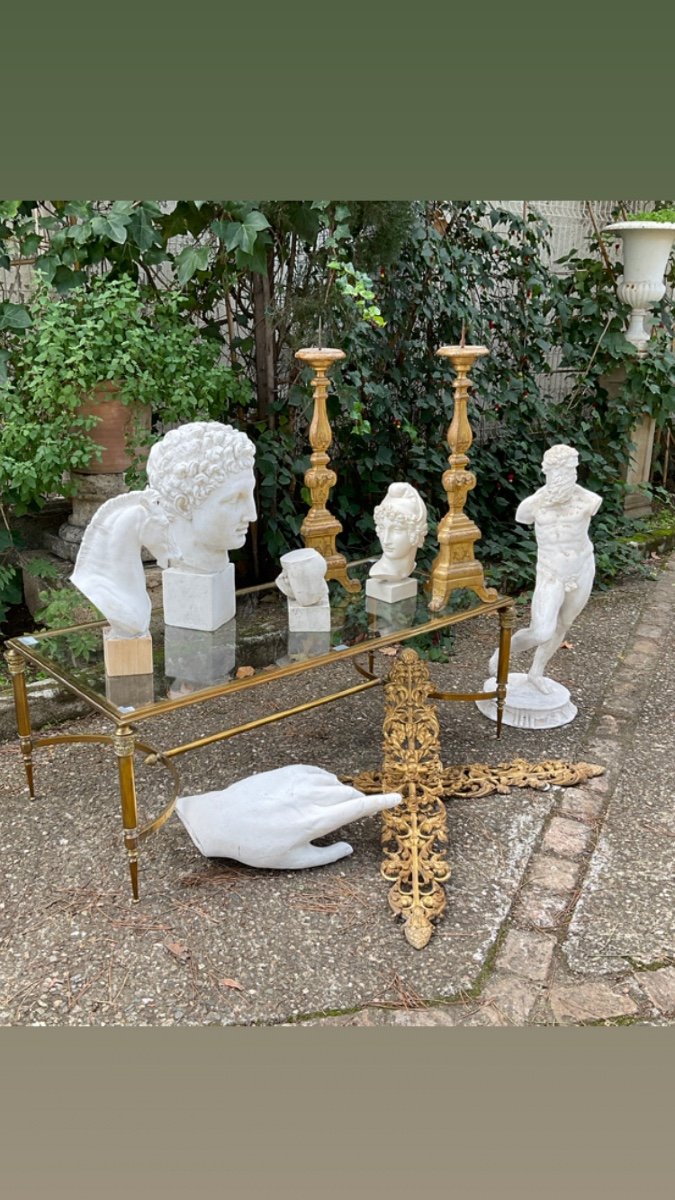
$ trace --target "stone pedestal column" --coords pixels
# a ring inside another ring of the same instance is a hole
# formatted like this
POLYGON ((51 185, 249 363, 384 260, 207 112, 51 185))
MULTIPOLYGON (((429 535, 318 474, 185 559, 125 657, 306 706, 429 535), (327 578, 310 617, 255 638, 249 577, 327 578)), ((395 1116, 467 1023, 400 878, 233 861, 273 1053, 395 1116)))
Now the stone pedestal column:
MULTIPOLYGON (((648 484, 650 480, 655 427, 655 419, 645 414, 632 430, 630 436, 633 446, 625 471, 625 478, 628 485, 635 488, 641 484, 648 484)), ((642 492, 636 490, 627 494, 624 504, 625 514, 636 519, 651 515, 652 505, 650 498, 642 492)), ((610 373, 599 377, 599 381, 612 400, 617 399, 625 382, 626 376, 625 368, 621 367, 610 373)))

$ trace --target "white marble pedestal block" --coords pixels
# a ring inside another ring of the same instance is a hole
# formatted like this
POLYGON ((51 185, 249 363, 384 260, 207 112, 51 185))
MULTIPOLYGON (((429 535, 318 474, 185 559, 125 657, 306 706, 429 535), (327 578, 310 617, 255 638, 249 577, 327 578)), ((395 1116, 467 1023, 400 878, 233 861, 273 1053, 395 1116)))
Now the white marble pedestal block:
POLYGON ((168 678, 199 684, 208 685, 225 681, 234 669, 236 660, 236 620, 232 619, 214 631, 205 631, 165 625, 165 673, 168 678))
POLYGON ((396 603, 417 595, 418 587, 417 580, 411 578, 395 581, 381 581, 376 578, 368 577, 365 587, 366 596, 387 603, 396 603))
POLYGON ((289 630, 287 648, 289 659, 300 660, 329 653, 331 646, 331 639, 330 630, 298 631, 289 630))
MULTIPOLYGON (((568 688, 546 677, 542 680, 548 691, 542 691, 529 681, 526 673, 509 673, 506 700, 503 715, 503 724, 524 729, 541 729, 554 728, 571 722, 577 714, 577 708, 571 700, 568 688)), ((479 710, 490 719, 496 721, 497 712, 496 700, 475 701, 479 710)), ((495 691, 497 684, 494 676, 485 681, 482 691, 495 691)))
POLYGON ((376 616, 376 627, 378 632, 384 635, 412 626, 417 606, 417 599, 415 595, 394 603, 387 602, 367 595, 365 603, 366 611, 376 616))
POLYGON ((320 631, 331 630, 331 620, 330 607, 328 598, 316 604, 303 606, 296 601, 289 598, 287 602, 288 606, 288 620, 289 630, 293 632, 320 631))
POLYGON ((164 624, 192 630, 213 631, 235 616, 236 606, 234 564, 228 563, 224 570, 211 574, 182 571, 171 567, 162 571, 164 624))
POLYGON ((110 627, 104 627, 103 632, 104 661, 106 675, 112 677, 152 674, 153 669, 152 650, 152 641, 150 632, 138 637, 122 638, 112 637, 110 627))

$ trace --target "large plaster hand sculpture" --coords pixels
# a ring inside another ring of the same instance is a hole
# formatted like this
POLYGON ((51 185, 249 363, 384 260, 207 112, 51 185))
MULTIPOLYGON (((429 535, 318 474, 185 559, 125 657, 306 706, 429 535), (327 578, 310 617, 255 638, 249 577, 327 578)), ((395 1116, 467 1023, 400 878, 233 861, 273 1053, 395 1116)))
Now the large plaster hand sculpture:
POLYGON ((218 572, 229 565, 227 550, 243 546, 250 521, 255 519, 253 460, 256 448, 246 435, 218 422, 194 422, 169 432, 151 448, 147 466, 149 488, 110 499, 95 513, 84 535, 71 580, 107 617, 113 638, 139 637, 147 633, 151 610, 141 558, 142 547, 149 549, 163 568, 170 564, 193 573, 218 572))
POLYGON ((374 510, 375 529, 383 551, 382 555, 371 567, 366 587, 366 595, 388 602, 399 601, 417 593, 417 583, 409 578, 415 566, 416 552, 423 545, 427 532, 427 510, 422 498, 414 487, 404 482, 395 482, 390 485, 383 501, 374 510))
POLYGON ((352 846, 342 841, 319 847, 312 842, 353 821, 401 804, 400 793, 365 795, 352 787, 342 784, 336 776, 318 767, 295 764, 246 778, 223 790, 180 798, 176 805, 176 812, 196 846, 205 856, 231 858, 254 867, 270 869, 299 869, 331 863, 352 853, 352 846))
MULTIPOLYGON (((562 643, 572 623, 584 608, 591 592, 595 571, 593 546, 588 535, 590 521, 601 506, 602 497, 576 484, 578 453, 572 446, 557 444, 543 455, 542 468, 546 481, 544 486, 520 503, 515 519, 522 524, 534 524, 538 552, 535 583, 529 626, 514 633, 511 643, 511 655, 537 647, 528 675, 510 674, 504 722, 532 727, 547 727, 566 723, 576 715, 576 707, 570 702, 567 690, 544 675, 545 666, 562 643), (516 715, 519 708, 527 715, 520 721, 516 715)), ((488 666, 493 676, 497 669, 498 655, 496 651, 488 666)), ((477 702, 483 712, 491 702, 477 702)))

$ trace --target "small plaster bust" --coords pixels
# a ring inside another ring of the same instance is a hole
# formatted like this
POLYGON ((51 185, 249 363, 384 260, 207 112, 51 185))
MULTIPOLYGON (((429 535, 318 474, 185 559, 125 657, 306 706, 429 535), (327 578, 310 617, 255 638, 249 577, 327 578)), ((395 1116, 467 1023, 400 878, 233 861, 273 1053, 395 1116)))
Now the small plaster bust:
POLYGON ((210 573, 222 571, 229 561, 228 550, 244 546, 250 522, 257 516, 254 500, 255 479, 253 470, 255 445, 244 433, 217 422, 193 422, 170 431, 150 449, 147 466, 148 481, 169 519, 169 565, 187 572, 210 573))
POLYGON ((304 607, 309 607, 328 602, 328 587, 325 577, 327 566, 326 560, 314 548, 305 548, 288 552, 279 559, 283 570, 275 581, 276 585, 289 599, 304 607))
POLYGON ((409 577, 415 567, 416 551, 423 545, 427 532, 427 509, 419 493, 412 485, 404 482, 395 482, 390 485, 383 501, 374 510, 375 529, 384 554, 370 568, 369 577, 383 581, 401 581, 409 577))

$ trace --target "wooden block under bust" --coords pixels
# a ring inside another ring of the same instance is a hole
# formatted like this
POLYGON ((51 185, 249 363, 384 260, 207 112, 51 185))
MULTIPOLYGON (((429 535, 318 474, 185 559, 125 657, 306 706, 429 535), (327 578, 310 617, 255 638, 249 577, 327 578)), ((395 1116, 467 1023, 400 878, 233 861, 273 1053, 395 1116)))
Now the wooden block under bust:
POLYGON ((152 673, 153 666, 152 659, 152 639, 150 633, 134 638, 110 638, 110 630, 107 626, 103 631, 104 658, 106 674, 112 677, 116 676, 137 675, 152 673))

